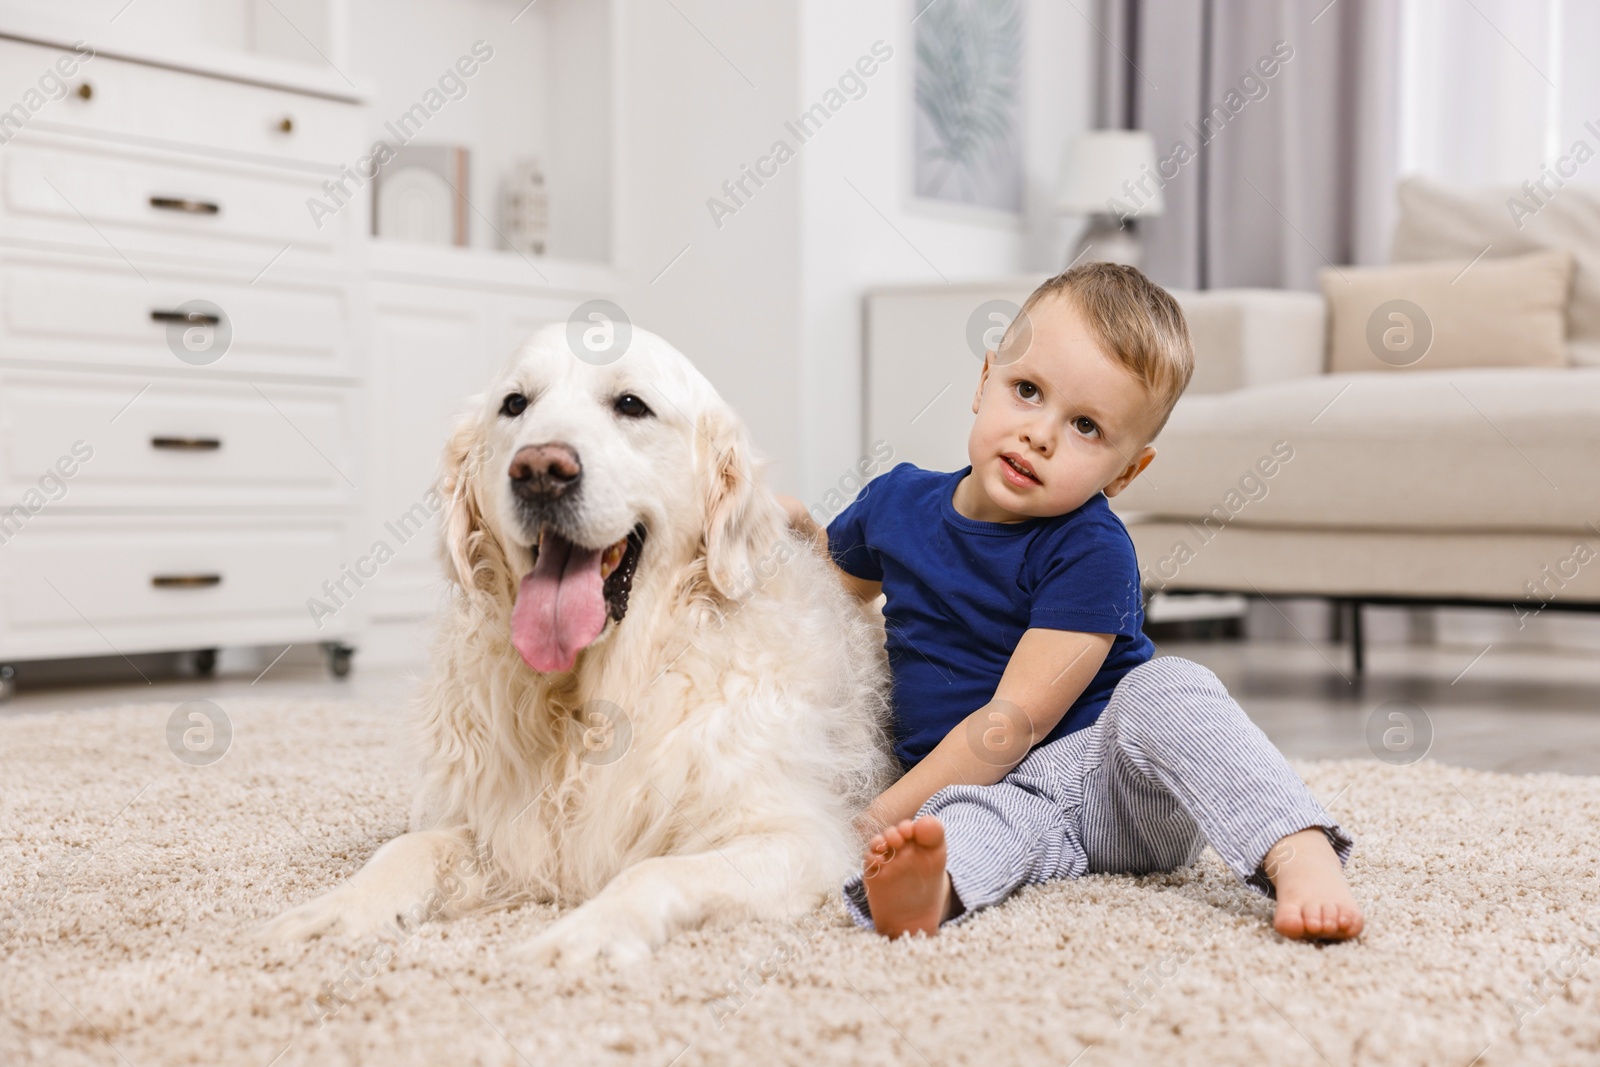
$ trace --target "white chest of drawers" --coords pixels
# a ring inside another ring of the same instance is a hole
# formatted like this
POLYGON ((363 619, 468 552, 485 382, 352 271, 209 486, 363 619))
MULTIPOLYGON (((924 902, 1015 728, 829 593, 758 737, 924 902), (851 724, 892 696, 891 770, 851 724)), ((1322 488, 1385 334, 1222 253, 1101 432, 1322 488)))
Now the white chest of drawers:
POLYGON ((33 108, 29 94, 70 50, 0 37, 0 662, 322 641, 342 666, 361 621, 359 597, 330 614, 312 614, 306 602, 343 580, 362 500, 363 338, 361 287, 367 208, 362 196, 331 216, 315 218, 306 203, 363 154, 364 117, 358 103, 101 56, 75 62, 66 95, 33 108))

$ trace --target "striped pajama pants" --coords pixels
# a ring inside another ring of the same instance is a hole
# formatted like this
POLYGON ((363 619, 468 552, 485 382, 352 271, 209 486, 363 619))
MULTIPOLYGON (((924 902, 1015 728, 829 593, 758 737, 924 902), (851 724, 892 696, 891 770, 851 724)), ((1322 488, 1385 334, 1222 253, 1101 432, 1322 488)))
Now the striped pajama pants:
MULTIPOLYGON (((1001 901, 1024 885, 1094 873, 1145 873, 1186 867, 1208 843, 1248 887, 1271 897, 1275 892, 1261 864, 1269 848, 1285 835, 1313 827, 1322 827, 1343 864, 1354 846, 1262 732, 1250 720, 1210 670, 1187 659, 1163 655, 1125 674, 1094 725, 1035 748, 1002 780, 990 786, 956 785, 939 790, 917 813, 938 816, 946 831, 947 870, 964 910, 944 925, 951 925, 1001 901)), ((846 906, 858 926, 874 928, 861 874, 855 875, 842 889, 846 906)))

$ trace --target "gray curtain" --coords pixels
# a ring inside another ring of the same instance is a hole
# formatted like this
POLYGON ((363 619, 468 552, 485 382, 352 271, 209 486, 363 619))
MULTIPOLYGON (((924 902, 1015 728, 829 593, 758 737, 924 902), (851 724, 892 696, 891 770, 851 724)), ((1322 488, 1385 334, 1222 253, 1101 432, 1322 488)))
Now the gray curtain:
POLYGON ((1394 216, 1397 169, 1399 18, 1396 0, 1207 0, 1099 0, 1097 126, 1146 130, 1155 138, 1165 208, 1161 216, 1138 221, 1147 272, 1162 285, 1178 288, 1263 287, 1313 289, 1319 271, 1331 264, 1385 263, 1394 216))

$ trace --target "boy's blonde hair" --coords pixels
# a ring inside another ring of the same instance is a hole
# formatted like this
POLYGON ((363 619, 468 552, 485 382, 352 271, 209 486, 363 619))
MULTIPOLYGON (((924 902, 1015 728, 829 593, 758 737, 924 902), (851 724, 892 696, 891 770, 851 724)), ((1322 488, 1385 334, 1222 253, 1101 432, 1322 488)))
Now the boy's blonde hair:
POLYGON ((1133 266, 1103 262, 1093 262, 1070 268, 1044 282, 1030 294, 1016 319, 1021 320, 1041 299, 1057 293, 1071 300, 1101 348, 1145 385, 1160 413, 1144 444, 1156 437, 1192 377, 1194 356, 1192 339, 1180 308, 1171 295, 1133 266))

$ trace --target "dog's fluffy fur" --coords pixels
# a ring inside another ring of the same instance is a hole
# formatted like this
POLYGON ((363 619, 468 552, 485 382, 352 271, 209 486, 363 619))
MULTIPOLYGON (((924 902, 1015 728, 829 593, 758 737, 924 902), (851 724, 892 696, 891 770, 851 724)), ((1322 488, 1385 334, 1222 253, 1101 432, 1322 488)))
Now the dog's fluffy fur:
POLYGON ((816 906, 859 862, 861 846, 851 821, 887 783, 887 679, 879 617, 844 590, 814 549, 789 531, 783 510, 763 483, 742 423, 686 358, 658 337, 637 329, 623 358, 603 366, 577 358, 561 325, 544 328, 522 347, 498 383, 475 401, 447 445, 440 491, 446 504, 443 557, 456 593, 441 626, 418 720, 423 778, 409 833, 381 847, 364 869, 338 888, 277 918, 266 930, 275 939, 373 932, 399 915, 443 916, 528 898, 574 906, 530 942, 534 958, 572 967, 642 958, 678 931, 712 919, 793 918, 816 906), (558 519, 564 536, 591 547, 612 544, 641 523, 646 530, 624 616, 611 616, 568 671, 543 675, 527 665, 510 638, 518 582, 532 568, 539 521, 512 489, 507 466, 520 448, 549 442, 567 443, 582 458, 582 488, 558 519), (638 396, 654 414, 629 417, 614 406, 624 392, 638 396), (501 407, 512 393, 528 398, 527 410, 511 417, 501 407))

